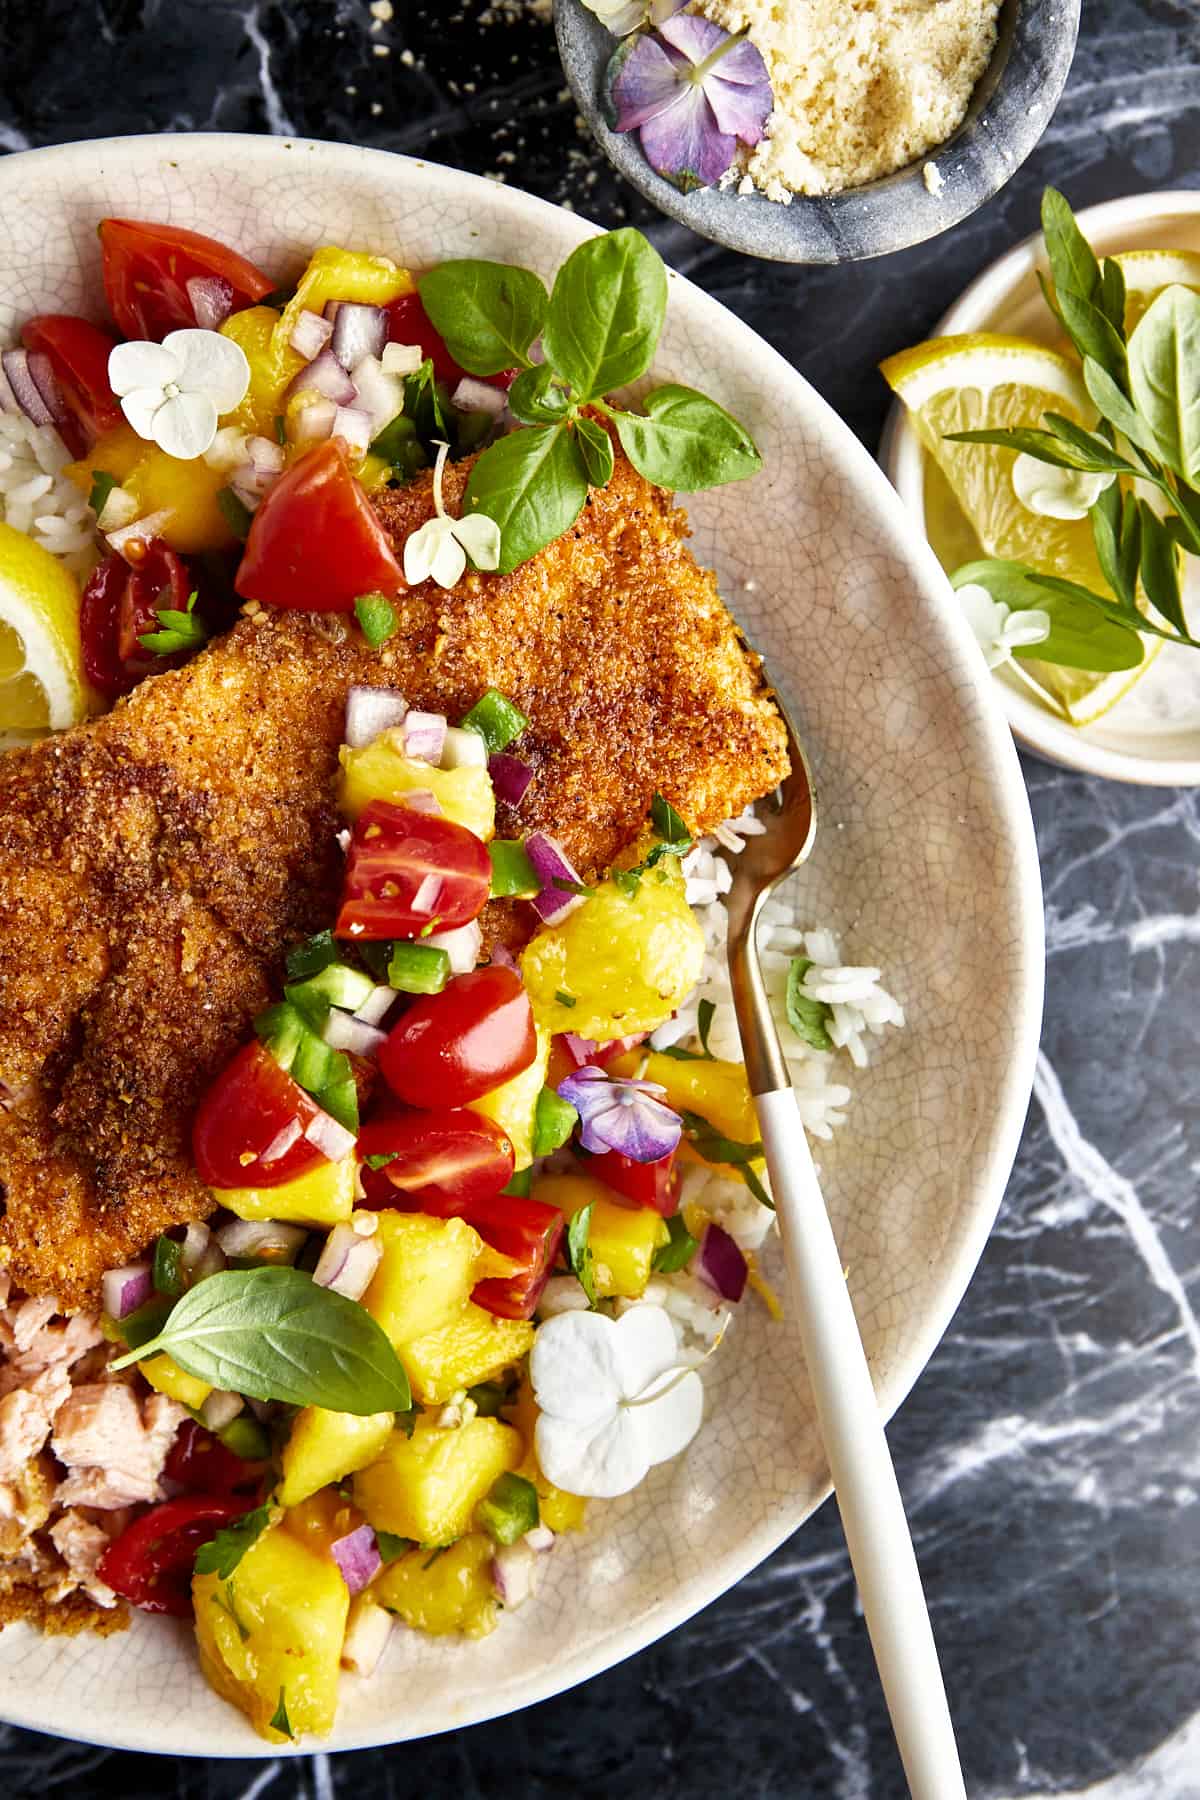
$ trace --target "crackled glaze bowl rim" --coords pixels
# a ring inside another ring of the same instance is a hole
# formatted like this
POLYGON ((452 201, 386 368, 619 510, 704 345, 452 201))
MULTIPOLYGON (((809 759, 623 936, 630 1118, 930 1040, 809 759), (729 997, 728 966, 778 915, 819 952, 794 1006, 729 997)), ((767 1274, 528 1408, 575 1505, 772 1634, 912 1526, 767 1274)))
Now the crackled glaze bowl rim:
MULTIPOLYGON (((1137 754, 1094 740, 1088 727, 1076 728, 1061 720, 1015 683, 998 679, 993 681, 1016 739, 1037 755, 1057 765, 1106 778, 1144 786, 1200 786, 1200 758, 1137 754)), ((1003 309, 1039 266, 1042 243, 1040 230, 1023 240, 978 274, 931 331, 930 337, 1004 329, 1003 309)), ((1085 208, 1076 215, 1086 236, 1109 254, 1121 249, 1120 234, 1134 227, 1144 233, 1155 217, 1186 217, 1200 222, 1200 191, 1166 190, 1120 197, 1085 208)), ((880 461, 919 528, 925 530, 924 488, 926 456, 900 401, 892 401, 880 449, 880 461)))
MULTIPOLYGON (((843 480, 855 506, 842 525, 836 568, 845 574, 886 558, 891 599, 913 636, 894 702, 919 708, 922 677, 953 693, 958 761, 950 772, 953 790, 984 814, 994 863, 970 872, 981 894, 977 926, 988 928, 987 990, 1004 978, 1003 1046, 979 1042, 986 1063, 969 1137, 955 1124, 954 1148, 970 1161, 970 1175, 945 1197, 954 1228, 938 1242, 920 1307, 900 1311, 912 1333, 875 1321, 873 1330, 897 1344, 878 1386, 881 1410, 890 1415, 912 1386, 956 1310, 994 1221, 1024 1122, 1039 1037, 1044 963, 1040 876, 1028 801, 1013 744, 944 575, 885 476, 851 432, 787 362, 716 301, 678 276, 671 276, 672 301, 691 348, 724 346, 729 360, 817 461, 803 479, 815 508, 818 478, 843 480)), ((211 211, 212 190, 243 184, 242 214, 231 199, 228 235, 237 243, 239 223, 264 215, 265 195, 303 160, 310 172, 363 189, 362 238, 382 230, 404 252, 404 198, 463 210, 521 245, 545 236, 577 242, 596 228, 544 202, 445 167, 343 145, 225 134, 97 140, 25 153, 0 161, 0 200, 19 209, 23 177, 36 165, 54 193, 87 190, 88 172, 133 194, 143 185, 178 194, 200 188, 211 211)), ((456 1699, 452 1682, 415 1718, 382 1706, 321 1742, 296 1745, 297 1752, 373 1747, 476 1723, 550 1697, 642 1649, 716 1599, 785 1540, 829 1491, 819 1454, 793 1475, 790 1455, 780 1457, 787 1483, 768 1465, 755 1468, 755 1487, 771 1476, 777 1507, 680 1573, 641 1554, 621 1576, 636 1583, 636 1615, 591 1631, 591 1641, 497 1682, 495 1689, 456 1699)), ((76 1638, 61 1652, 75 1680, 56 1673, 59 1640, 40 1640, 16 1627, 21 1654, 0 1655, 0 1715, 13 1723, 131 1749, 209 1756, 280 1756, 291 1749, 258 1741, 234 1709, 186 1718, 186 1682, 203 1680, 192 1656, 179 1699, 167 1685, 189 1643, 164 1638, 159 1656, 147 1654, 140 1627, 169 1631, 164 1621, 138 1621, 135 1633, 93 1642, 117 1664, 95 1661, 76 1638), (124 1697, 120 1711, 79 1704, 93 1682, 124 1697)), ((945 1074, 936 1062, 937 1095, 957 1122, 970 1070, 945 1074)), ((957 831, 960 860, 977 855, 969 819, 948 820, 942 801, 941 824, 957 831)), ((873 573, 858 599, 869 606, 838 629, 868 624, 873 573)), ((31 247, 48 229, 44 211, 26 222, 31 247)), ((922 1122, 901 1105, 898 1126, 919 1134, 922 1122)), ((66 216, 63 230, 78 244, 84 221, 66 216)), ((790 630, 800 619, 789 593, 786 610, 790 630)), ((307 208, 316 176, 301 183, 307 208)), ((881 1175, 871 1185, 885 1195, 892 1191, 881 1175)), ((894 1316, 895 1290, 880 1297, 894 1316)), ((585 1605, 572 1588, 571 1613, 585 1605)))

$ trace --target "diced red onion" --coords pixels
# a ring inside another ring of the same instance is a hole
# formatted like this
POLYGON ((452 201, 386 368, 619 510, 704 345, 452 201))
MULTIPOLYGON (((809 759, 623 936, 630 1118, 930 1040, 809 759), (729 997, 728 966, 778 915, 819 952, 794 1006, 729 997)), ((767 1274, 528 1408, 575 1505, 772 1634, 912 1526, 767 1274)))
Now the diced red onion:
POLYGON ((24 349, 5 350, 0 357, 0 362, 20 411, 35 425, 56 424, 56 417, 35 374, 36 360, 46 361, 44 353, 30 352, 24 349))
POLYGON ((21 414, 21 409, 8 377, 0 361, 0 412, 11 415, 21 414))
POLYGON ((356 405, 370 417, 372 440, 404 409, 404 388, 401 379, 385 372, 378 357, 369 355, 361 358, 351 370, 357 393, 356 405))
POLYGON ((374 986, 362 1005, 356 1010, 354 1017, 371 1026, 378 1026, 396 1000, 396 991, 385 985, 374 986))
POLYGON ((543 1554, 553 1548, 556 1541, 556 1534, 550 1527, 540 1524, 524 1534, 522 1541, 536 1553, 543 1554))
POLYGON ((436 765, 440 762, 447 732, 447 721, 443 715, 413 710, 407 713, 404 723, 405 754, 409 757, 436 765))
POLYGON ((423 877, 414 893, 410 902, 410 909, 413 914, 423 917, 430 917, 434 914, 443 889, 443 878, 439 875, 431 873, 423 877))
POLYGON ((582 903, 582 898, 554 885, 556 881, 579 882, 581 878, 558 841, 546 833, 536 832, 525 838, 525 850, 542 884, 542 891, 532 899, 532 905, 546 924, 559 923, 582 903))
POLYGON ((334 1227, 327 1238, 313 1273, 314 1282, 354 1300, 360 1299, 370 1285, 382 1258, 382 1246, 377 1236, 364 1237, 357 1232, 351 1224, 343 1223, 334 1227))
POLYGON ((490 956, 491 962, 519 973, 519 965, 509 949, 503 943, 497 942, 491 947, 490 956))
POLYGON ((217 1241, 228 1259, 258 1257, 286 1263, 294 1262, 307 1237, 307 1228, 274 1220, 248 1220, 236 1219, 220 1228, 216 1234, 217 1241))
POLYGON ((264 1150, 260 1152, 259 1159, 264 1165, 277 1161, 299 1140, 302 1134, 302 1128, 299 1120, 293 1118, 276 1133, 264 1150))
POLYGON ((485 412, 496 419, 504 412, 507 402, 504 391, 481 380, 466 375, 459 383, 450 399, 455 408, 462 411, 476 411, 485 412))
POLYGON ((234 292, 232 284, 222 276, 205 277, 195 276, 188 279, 185 285, 191 303, 196 324, 201 329, 217 330, 232 311, 234 292))
POLYGON ((496 795, 511 806, 519 805, 533 777, 533 768, 518 757, 502 752, 491 755, 487 764, 496 795))
POLYGON ((373 434, 371 418, 368 413, 357 405, 351 406, 338 405, 330 435, 342 440, 353 455, 366 455, 373 434))
POLYGON ((338 405, 331 399, 317 395, 292 410, 289 416, 288 432, 292 441, 299 445, 309 445, 327 440, 331 435, 338 405))
POLYGON ((106 534, 106 540, 110 548, 130 562, 137 562, 129 554, 129 548, 136 540, 147 544, 160 534, 173 518, 173 512, 167 508, 146 515, 123 527, 106 534))
POLYGON ((372 742, 384 731, 402 724, 408 711, 407 703, 401 694, 394 690, 361 686, 354 686, 349 690, 344 729, 345 744, 352 749, 364 748, 372 742))
POLYGON ((400 802, 411 810, 437 816, 442 814, 441 805, 431 790, 405 790, 400 802))
POLYGON ((247 460, 232 473, 230 483, 238 497, 252 510, 282 473, 284 465, 284 449, 278 443, 261 436, 252 436, 246 439, 247 460))
POLYGON ((397 376, 404 376, 416 373, 425 359, 422 348, 418 345, 404 345, 390 342, 385 345, 381 354, 381 365, 386 373, 397 376))
POLYGON ((351 406, 355 398, 355 389, 347 371, 330 349, 325 349, 294 377, 283 397, 284 410, 289 401, 304 393, 315 393, 333 401, 339 406, 351 406))
POLYGON ((725 1300, 736 1302, 740 1300, 745 1288, 748 1271, 746 1260, 739 1246, 729 1233, 716 1223, 710 1223, 706 1228, 695 1263, 696 1272, 725 1300))
POLYGON ((187 1225, 181 1247, 180 1268, 184 1276, 193 1273, 202 1256, 213 1241, 211 1231, 207 1225, 199 1221, 192 1221, 187 1225))
POLYGON ((478 921, 472 921, 466 925, 446 931, 432 934, 422 941, 432 947, 445 950, 449 958, 451 971, 455 974, 471 973, 476 967, 482 942, 482 931, 478 921))
POLYGON ((342 1668, 363 1677, 369 1677, 377 1667, 392 1633, 394 1616, 364 1593, 352 1602, 347 1630, 341 1653, 342 1668))
POLYGON ((439 766, 445 768, 474 767, 485 768, 488 761, 486 743, 479 732, 459 727, 447 727, 439 766))
POLYGON ((289 339, 290 347, 308 362, 316 358, 329 343, 333 333, 333 323, 311 310, 305 309, 300 312, 289 339))
POLYGON ((595 1053, 598 1047, 596 1042, 569 1032, 562 1034, 564 1045, 577 1067, 582 1067, 595 1063, 595 1053))
POLYGON ((331 1553, 351 1594, 356 1594, 366 1587, 382 1565, 382 1559, 377 1544, 374 1530, 369 1524, 365 1524, 352 1532, 334 1541, 331 1547, 331 1553))
POLYGON ((531 1597, 540 1570, 537 1553, 523 1540, 498 1548, 493 1558, 491 1568, 493 1587, 506 1611, 516 1610, 531 1597))
POLYGON ((388 317, 384 308, 356 302, 337 302, 335 315, 326 307, 326 318, 333 316, 333 331, 330 348, 344 369, 350 371, 365 355, 379 356, 387 341, 388 317))
POLYGON ((224 1390, 214 1389, 206 1398, 200 1409, 204 1423, 209 1430, 218 1433, 244 1410, 244 1401, 240 1395, 224 1390))
POLYGON ((113 1319, 123 1319, 148 1301, 153 1291, 152 1267, 149 1262, 139 1261, 108 1271, 103 1275, 101 1286, 104 1311, 113 1319))
POLYGON ((322 1110, 309 1122, 304 1131, 305 1138, 317 1148, 331 1161, 340 1161, 354 1149, 356 1140, 354 1135, 329 1114, 322 1110))
POLYGON ((331 1008, 324 1025, 322 1036, 325 1043, 335 1050, 344 1051, 368 1059, 374 1056, 387 1035, 352 1015, 337 1008, 331 1008))

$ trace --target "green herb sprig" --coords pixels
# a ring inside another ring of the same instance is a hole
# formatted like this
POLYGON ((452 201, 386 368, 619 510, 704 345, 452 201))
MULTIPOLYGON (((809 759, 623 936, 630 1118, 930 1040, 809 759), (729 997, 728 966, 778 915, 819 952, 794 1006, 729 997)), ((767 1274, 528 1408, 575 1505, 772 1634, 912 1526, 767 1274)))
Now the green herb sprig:
POLYGON ((203 620, 195 614, 197 591, 193 590, 187 598, 184 609, 157 609, 155 615, 161 628, 157 631, 140 635, 138 641, 145 648, 160 656, 197 650, 207 640, 208 632, 203 620))
POLYGON ((594 1255, 590 1242, 590 1231, 595 1202, 590 1202, 575 1213, 568 1224, 565 1240, 565 1252, 569 1268, 575 1275, 584 1291, 590 1306, 594 1308, 597 1302, 594 1268, 594 1255))
POLYGON ((571 528, 587 500, 588 488, 606 486, 615 466, 610 431, 593 414, 610 424, 630 461, 648 481, 688 492, 751 476, 763 465, 758 451, 744 427, 712 399, 674 383, 647 394, 644 415, 613 406, 606 396, 642 377, 651 365, 665 318, 669 282, 663 260, 639 231, 625 228, 588 240, 566 258, 549 293, 537 275, 525 269, 482 260, 452 260, 435 267, 418 283, 422 302, 456 362, 475 376, 486 377, 517 367, 508 404, 525 427, 500 439, 477 456, 464 496, 463 511, 482 511, 501 528, 500 572, 509 572, 571 528), (530 350, 540 334, 544 361, 535 363, 530 350))
POLYGON ((196 1551, 194 1566, 196 1574, 216 1574, 220 1580, 228 1582, 246 1554, 272 1522, 273 1511, 268 1503, 248 1512, 228 1526, 220 1530, 196 1551))

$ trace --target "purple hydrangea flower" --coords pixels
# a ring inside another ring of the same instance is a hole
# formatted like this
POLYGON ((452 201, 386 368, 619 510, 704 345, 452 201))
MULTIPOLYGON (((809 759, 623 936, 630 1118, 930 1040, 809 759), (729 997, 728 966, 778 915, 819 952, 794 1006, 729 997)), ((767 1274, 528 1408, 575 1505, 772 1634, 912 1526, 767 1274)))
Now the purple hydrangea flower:
POLYGON ((613 1149, 639 1163, 655 1162, 670 1154, 678 1145, 682 1129, 681 1118, 658 1098, 666 1091, 661 1085, 643 1080, 610 1077, 602 1068, 589 1064, 561 1080, 556 1092, 579 1112, 581 1125, 580 1140, 583 1149, 597 1155, 613 1149))
POLYGON ((645 33, 621 45, 610 64, 609 89, 616 131, 638 130, 643 149, 652 168, 685 191, 716 183, 732 164, 739 141, 751 147, 761 140, 774 101, 768 73, 760 52, 745 35, 734 36, 700 15, 680 14, 665 20, 656 33, 645 33))

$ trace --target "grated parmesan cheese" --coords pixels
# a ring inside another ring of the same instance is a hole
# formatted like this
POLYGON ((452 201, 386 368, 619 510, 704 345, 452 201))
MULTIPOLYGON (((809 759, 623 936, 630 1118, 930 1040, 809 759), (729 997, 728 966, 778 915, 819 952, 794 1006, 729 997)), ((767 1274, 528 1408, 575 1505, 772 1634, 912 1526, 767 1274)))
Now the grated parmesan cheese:
POLYGON ((738 175, 770 198, 787 203, 792 194, 826 194, 861 185, 913 163, 944 142, 960 124, 995 45, 999 0, 791 0, 703 0, 703 13, 731 31, 747 30, 767 63, 776 100, 764 140, 750 153, 738 175))

